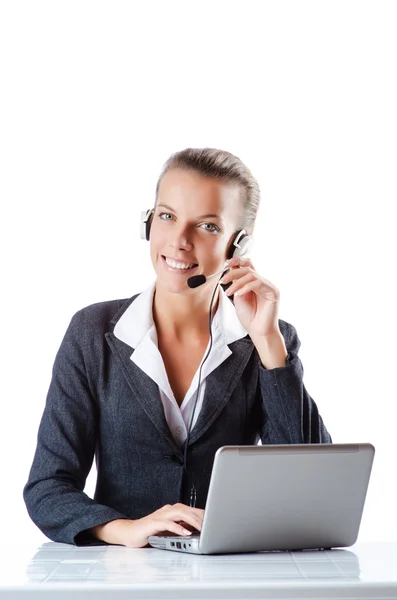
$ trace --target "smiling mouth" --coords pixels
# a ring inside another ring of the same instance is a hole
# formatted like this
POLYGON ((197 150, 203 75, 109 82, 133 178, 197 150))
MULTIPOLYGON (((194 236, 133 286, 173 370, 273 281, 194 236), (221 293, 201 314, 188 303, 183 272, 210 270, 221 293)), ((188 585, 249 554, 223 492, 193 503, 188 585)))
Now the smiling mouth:
POLYGON ((173 271, 178 271, 183 272, 195 269, 199 265, 196 263, 185 263, 181 261, 176 261, 162 255, 162 259, 167 267, 173 271))

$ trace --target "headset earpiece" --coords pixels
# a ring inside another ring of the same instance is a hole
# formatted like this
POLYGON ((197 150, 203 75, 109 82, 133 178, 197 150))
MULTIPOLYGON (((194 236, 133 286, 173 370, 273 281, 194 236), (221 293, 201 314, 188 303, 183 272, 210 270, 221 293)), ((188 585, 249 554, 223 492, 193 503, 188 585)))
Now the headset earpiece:
POLYGON ((140 233, 140 237, 145 240, 149 241, 150 235, 150 231, 154 210, 155 209, 148 209, 150 210, 142 211, 141 214, 140 233))
POLYGON ((245 255, 249 252, 252 247, 253 243, 253 239, 244 229, 237 232, 236 236, 232 243, 228 253, 227 258, 228 259, 235 257, 241 257, 245 255))

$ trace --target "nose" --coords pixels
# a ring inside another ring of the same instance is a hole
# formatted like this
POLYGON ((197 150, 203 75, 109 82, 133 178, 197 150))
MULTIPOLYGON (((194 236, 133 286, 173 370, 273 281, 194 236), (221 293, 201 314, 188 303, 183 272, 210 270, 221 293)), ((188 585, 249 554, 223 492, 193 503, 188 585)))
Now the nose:
POLYGON ((185 227, 181 226, 179 227, 174 227, 172 232, 170 241, 169 246, 174 249, 191 251, 192 247, 192 244, 190 240, 189 230, 187 226, 185 227))

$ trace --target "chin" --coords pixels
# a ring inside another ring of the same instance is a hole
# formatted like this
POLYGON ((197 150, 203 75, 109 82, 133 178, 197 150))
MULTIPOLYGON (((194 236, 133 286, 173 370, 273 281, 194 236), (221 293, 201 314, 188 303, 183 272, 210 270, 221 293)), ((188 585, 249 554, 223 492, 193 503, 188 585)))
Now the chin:
POLYGON ((162 277, 157 274, 156 285, 160 287, 164 290, 170 293, 179 293, 188 292, 192 291, 188 286, 186 281, 177 282, 173 282, 162 277))

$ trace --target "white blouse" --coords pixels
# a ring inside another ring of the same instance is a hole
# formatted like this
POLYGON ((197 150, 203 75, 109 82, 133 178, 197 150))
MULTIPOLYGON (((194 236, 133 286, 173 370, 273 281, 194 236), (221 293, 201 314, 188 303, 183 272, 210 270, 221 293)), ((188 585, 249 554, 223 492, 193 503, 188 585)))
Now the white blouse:
MULTIPOLYGON (((158 385, 166 419, 173 437, 178 445, 182 445, 186 439, 188 427, 194 405, 198 385, 199 369, 208 350, 210 341, 180 408, 171 389, 163 360, 158 348, 157 332, 152 313, 153 298, 155 287, 155 281, 134 300, 115 325, 114 336, 135 349, 130 358, 141 369, 158 385)), ((207 376, 233 353, 227 345, 248 335, 237 317, 234 306, 226 295, 221 286, 219 286, 219 304, 212 322, 212 331, 213 343, 210 353, 203 366, 201 373, 200 392, 196 407, 192 425, 192 430, 196 422, 202 406, 205 390, 207 376)))

